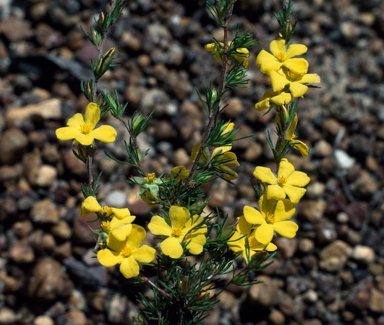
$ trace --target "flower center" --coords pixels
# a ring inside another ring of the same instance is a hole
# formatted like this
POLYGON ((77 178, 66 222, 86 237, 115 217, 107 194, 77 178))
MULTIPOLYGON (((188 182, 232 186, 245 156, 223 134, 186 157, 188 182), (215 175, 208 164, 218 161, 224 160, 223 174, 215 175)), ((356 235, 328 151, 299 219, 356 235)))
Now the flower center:
POLYGON ((275 221, 275 219, 274 214, 268 212, 267 211, 266 216, 265 218, 267 223, 269 224, 273 224, 275 221))
POLYGON ((280 176, 278 179, 278 184, 280 187, 284 187, 283 186, 286 182, 286 178, 284 176, 280 176))
POLYGON ((172 232, 172 236, 175 237, 179 237, 183 234, 182 233, 181 229, 177 228, 175 229, 173 229, 172 232))
POLYGON ((102 222, 101 227, 108 231, 111 229, 111 226, 109 221, 104 221, 106 222, 102 222))
POLYGON ((288 71, 286 72, 287 80, 288 78, 291 82, 294 81, 297 76, 298 75, 290 71, 288 71))
POLYGON ((86 124, 82 124, 84 125, 80 125, 81 131, 82 133, 86 135, 90 133, 91 129, 91 126, 90 126, 86 124))
POLYGON ((109 216, 107 215, 111 214, 110 208, 108 206, 104 206, 102 209, 102 214, 105 216, 109 216))
POLYGON ((283 53, 278 53, 276 56, 277 59, 281 62, 283 62, 285 57, 285 54, 283 53))
POLYGON ((147 177, 144 178, 144 180, 148 181, 148 182, 156 180, 155 173, 150 173, 152 174, 148 174, 147 177))
POLYGON ((121 255, 125 257, 130 257, 132 253, 132 249, 127 246, 121 250, 121 255))

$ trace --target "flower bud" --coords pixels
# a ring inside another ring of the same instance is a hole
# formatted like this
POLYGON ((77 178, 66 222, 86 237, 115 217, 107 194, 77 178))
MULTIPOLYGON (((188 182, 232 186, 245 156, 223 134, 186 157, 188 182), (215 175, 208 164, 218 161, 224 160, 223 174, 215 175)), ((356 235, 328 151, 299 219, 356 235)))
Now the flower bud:
POLYGON ((133 122, 132 129, 133 134, 136 136, 140 133, 140 125, 143 119, 142 116, 142 114, 139 114, 134 120, 133 122))
POLYGON ((211 91, 211 106, 215 105, 214 104, 217 100, 217 92, 214 86, 213 88, 212 86, 211 91))
POLYGON ((195 214, 200 215, 203 211, 206 206, 207 206, 207 202, 197 201, 199 202, 196 202, 192 205, 190 206, 189 210, 191 214, 195 214))
POLYGON ((133 317, 132 316, 133 324, 134 325, 148 325, 148 324, 144 317, 143 317, 140 313, 137 318, 133 317))
POLYGON ((188 293, 190 285, 189 276, 184 276, 183 279, 183 281, 181 281, 181 290, 183 295, 186 295, 188 293))
POLYGON ((246 274, 239 274, 235 276, 232 281, 235 285, 242 285, 246 280, 248 275, 246 274))
POLYGON ((98 23, 100 27, 104 22, 105 20, 105 16, 103 12, 100 12, 98 23))
POLYGON ((270 255, 267 251, 261 251, 253 255, 249 263, 250 270, 251 269, 258 269, 262 263, 266 260, 267 260, 270 255))
POLYGON ((286 25, 286 29, 285 30, 287 34, 290 34, 292 31, 292 25, 290 21, 288 21, 286 25))
POLYGON ((236 228, 237 222, 236 224, 226 227, 221 234, 218 239, 218 240, 223 241, 227 241, 231 237, 234 232, 236 228))

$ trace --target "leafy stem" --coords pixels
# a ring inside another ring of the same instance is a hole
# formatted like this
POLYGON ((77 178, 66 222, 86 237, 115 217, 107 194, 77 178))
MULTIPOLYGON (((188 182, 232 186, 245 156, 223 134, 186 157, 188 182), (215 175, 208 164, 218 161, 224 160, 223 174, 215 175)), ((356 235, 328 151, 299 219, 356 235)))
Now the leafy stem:
POLYGON ((132 142, 134 149, 135 158, 136 162, 136 166, 142 174, 145 174, 140 162, 139 151, 140 150, 138 146, 136 137, 131 131, 126 122, 120 117, 119 119, 123 124, 127 130, 130 136, 130 141, 132 142))
MULTIPOLYGON (((102 50, 104 46, 105 42, 107 38, 107 34, 109 29, 108 27, 107 29, 103 31, 101 35, 102 39, 101 43, 97 46, 98 56, 98 61, 100 61, 102 57, 102 50)), ((96 102, 97 100, 97 87, 98 81, 99 79, 95 77, 94 81, 93 98, 93 102, 96 102)), ((111 0, 111 2, 108 10, 107 13, 109 15, 113 12, 116 0, 111 0)))
MULTIPOLYGON (((224 33, 224 44, 222 62, 222 66, 221 75, 218 93, 219 97, 215 104, 214 109, 210 112, 208 124, 202 139, 201 145, 189 175, 186 182, 187 186, 189 186, 189 183, 198 169, 199 161, 204 149, 210 134, 216 123, 216 118, 219 112, 220 104, 220 100, 223 94, 223 93, 227 71, 228 53, 228 26, 232 16, 233 10, 233 5, 236 0, 232 0, 229 6, 229 9, 227 17, 224 22, 224 27, 223 25, 224 33)), ((217 5, 220 6, 219 1, 217 1, 217 5)))

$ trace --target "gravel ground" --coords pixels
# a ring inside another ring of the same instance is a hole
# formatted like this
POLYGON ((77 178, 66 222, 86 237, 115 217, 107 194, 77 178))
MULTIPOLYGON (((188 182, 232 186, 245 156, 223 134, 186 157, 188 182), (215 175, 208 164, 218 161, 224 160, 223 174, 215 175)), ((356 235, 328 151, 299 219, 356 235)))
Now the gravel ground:
MULTIPOLYGON (((320 74, 322 89, 310 89, 298 109, 299 122, 297 135, 311 147, 307 159, 292 153, 289 157, 297 168, 312 177, 307 193, 298 205, 296 219, 300 229, 295 239, 276 238, 279 248, 274 263, 258 277, 265 283, 248 289, 229 286, 205 324, 312 325, 357 325, 384 324, 384 206, 383 202, 384 160, 384 3, 380 0, 294 0, 293 16, 300 21, 293 42, 305 44, 309 49, 305 57, 309 63, 309 72, 320 74)), ((90 77, 89 60, 97 54, 79 30, 79 25, 88 30, 99 10, 107 5, 105 0, 14 0, 2 0, 0 6, 0 324, 68 325, 129 324, 140 308, 135 301, 135 292, 147 289, 122 277, 117 269, 100 266, 92 251, 94 240, 85 220, 78 218, 82 199, 80 184, 86 181, 85 166, 73 156, 70 141, 62 142, 55 137, 55 129, 62 126, 74 113, 83 111, 87 103, 80 91, 79 81, 90 77)), ((176 165, 190 166, 189 154, 194 144, 200 140, 206 120, 194 89, 201 89, 204 82, 218 82, 219 67, 202 47, 214 36, 220 39, 221 33, 207 13, 203 1, 176 1, 132 0, 111 32, 106 47, 117 47, 119 66, 107 73, 100 83, 101 90, 118 90, 121 101, 129 101, 128 116, 137 110, 145 114, 157 110, 146 133, 139 138, 140 148, 152 148, 144 164, 146 171, 159 173, 176 165)), ((269 85, 269 79, 254 66, 256 55, 276 37, 278 29, 273 13, 279 10, 280 0, 245 0, 238 2, 230 27, 248 28, 262 44, 251 52, 248 89, 233 90, 224 117, 235 122, 240 136, 255 134, 252 138, 237 142, 234 148, 241 165, 235 187, 219 180, 205 188, 212 197, 207 212, 217 206, 233 220, 242 214, 242 207, 256 200, 248 181, 256 165, 273 166, 271 153, 265 139, 266 131, 274 128, 273 112, 265 115, 256 111, 254 106, 269 85)), ((118 158, 124 158, 123 141, 129 139, 123 127, 109 116, 102 121, 115 127, 118 133, 117 142, 101 146, 95 161, 95 172, 103 170, 99 201, 118 207, 128 207, 142 225, 150 219, 150 208, 135 197, 138 189, 127 184, 125 179, 136 172, 109 159, 102 151, 107 151, 118 158)))

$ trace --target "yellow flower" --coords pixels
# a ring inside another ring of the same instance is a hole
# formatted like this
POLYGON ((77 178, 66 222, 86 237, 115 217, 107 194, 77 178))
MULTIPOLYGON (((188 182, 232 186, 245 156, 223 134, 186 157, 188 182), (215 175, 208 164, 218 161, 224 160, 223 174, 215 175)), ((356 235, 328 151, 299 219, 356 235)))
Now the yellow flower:
POLYGON ((78 113, 68 120, 67 127, 63 127, 56 130, 56 136, 61 140, 67 140, 74 139, 83 145, 91 145, 94 141, 96 139, 103 142, 110 143, 114 141, 117 134, 116 130, 112 127, 107 125, 103 125, 96 129, 94 128, 100 119, 100 113, 99 104, 91 103, 87 106, 84 117, 82 114, 78 113))
POLYGON ((244 216, 247 222, 253 225, 259 225, 255 231, 255 238, 259 243, 267 244, 271 242, 275 231, 284 237, 291 238, 295 236, 298 229, 297 224, 291 221, 285 221, 292 217, 295 212, 295 209, 292 203, 287 199, 277 201, 273 200, 267 200, 266 195, 262 195, 259 202, 261 213, 257 210, 251 207, 247 206, 244 207, 244 216))
POLYGON ((283 71, 281 70, 277 72, 275 71, 271 71, 270 74, 273 90, 275 92, 279 92, 283 90, 287 85, 293 97, 300 97, 304 95, 309 88, 304 84, 315 83, 320 83, 320 77, 316 74, 296 74, 291 71, 283 71))
POLYGON ((256 61, 256 66, 260 67, 262 72, 269 75, 271 71, 277 71, 283 66, 287 68, 294 73, 299 74, 306 74, 308 69, 308 63, 305 59, 301 58, 297 58, 293 59, 293 57, 297 55, 301 55, 307 52, 307 47, 301 44, 288 46, 286 51, 285 40, 283 39, 279 39, 271 42, 270 47, 271 54, 263 50, 258 54, 256 61))
POLYGON ((174 205, 169 209, 169 217, 172 225, 168 225, 166 221, 161 216, 153 216, 147 228, 154 234, 168 237, 160 244, 163 253, 168 256, 175 259, 179 258, 183 253, 182 242, 189 242, 186 247, 191 254, 196 255, 201 253, 203 249, 203 245, 206 243, 206 239, 205 235, 207 231, 206 226, 191 231, 191 229, 201 222, 204 219, 198 215, 191 216, 189 211, 185 208, 180 206, 174 205))
POLYGON ((255 106, 256 110, 261 111, 266 110, 264 109, 269 109, 270 105, 270 102, 279 106, 286 104, 290 102, 291 102, 292 97, 290 93, 282 92, 278 92, 276 93, 272 91, 268 90, 266 90, 263 96, 259 102, 255 104, 255 106))
MULTIPOLYGON (((236 48, 235 50, 231 51, 231 55, 230 60, 234 59, 238 61, 239 62, 243 62, 244 69, 245 68, 247 68, 248 64, 249 52, 247 48, 236 48)), ((207 44, 204 46, 206 50, 210 52, 210 54, 214 55, 214 57, 218 63, 222 63, 222 58, 224 45, 221 41, 220 43, 220 47, 215 43, 211 43, 207 44)), ((228 42, 228 47, 230 47, 232 43, 233 42, 228 42)))
POLYGON ((102 207, 101 207, 97 200, 92 196, 90 196, 85 199, 83 203, 82 202, 81 214, 80 218, 82 218, 88 215, 93 212, 95 213, 99 213, 103 212, 107 215, 109 215, 113 214, 116 218, 121 219, 131 216, 130 212, 128 208, 121 209, 106 207, 108 206, 102 207))
MULTIPOLYGON (((199 161, 199 166, 206 166, 208 159, 216 170, 223 173, 223 177, 227 180, 232 180, 238 177, 237 173, 230 168, 224 165, 229 164, 240 166, 237 160, 237 156, 233 152, 229 152, 233 146, 225 146, 223 147, 218 147, 214 149, 211 156, 207 148, 204 149, 199 161), (218 163, 222 160, 226 161, 220 164, 218 163)), ((193 148, 191 154, 190 159, 193 163, 196 160, 198 152, 200 148, 201 144, 196 144, 193 148)))
POLYGON ((140 263, 149 263, 154 259, 155 253, 155 249, 146 245, 140 246, 146 237, 146 233, 143 227, 136 225, 132 225, 132 230, 129 236, 125 240, 121 241, 118 240, 114 237, 108 235, 107 242, 108 249, 101 250, 97 253, 97 257, 102 266, 110 267, 120 263, 120 271, 126 279, 132 278, 138 275, 141 267, 140 263))
MULTIPOLYGON (((307 145, 301 141, 295 139, 296 137, 294 134, 297 124, 298 120, 297 115, 296 113, 285 135, 285 139, 289 141, 294 147, 296 149, 303 155, 301 156, 307 157, 308 155, 308 151, 309 149, 307 145)), ((275 118, 275 122, 279 125, 281 130, 281 123, 279 114, 276 114, 275 118)))
POLYGON ((267 198, 268 200, 272 199, 279 200, 285 199, 287 194, 293 204, 297 204, 305 193, 307 191, 303 187, 309 183, 310 179, 304 172, 295 171, 293 164, 285 158, 283 158, 280 163, 278 174, 276 179, 276 177, 269 168, 259 166, 255 168, 253 175, 262 182, 268 184, 272 184, 267 187, 267 198))
MULTIPOLYGON (((248 223, 244 216, 238 218, 239 222, 234 233, 227 243, 229 247, 233 252, 237 253, 241 253, 248 265, 249 261, 247 257, 246 239, 243 235, 247 235, 250 250, 249 253, 249 259, 258 251, 263 250, 266 245, 257 241, 255 237, 255 231, 252 231, 252 225, 248 223)), ((266 248, 267 251, 274 251, 278 248, 273 243, 269 243, 266 248)))
POLYGON ((174 181, 175 183, 179 183, 180 181, 185 179, 189 177, 190 171, 188 170, 183 166, 175 166, 171 171, 171 177, 174 178, 175 178, 174 181), (177 178, 176 177, 175 179, 176 175, 178 175, 177 178))

